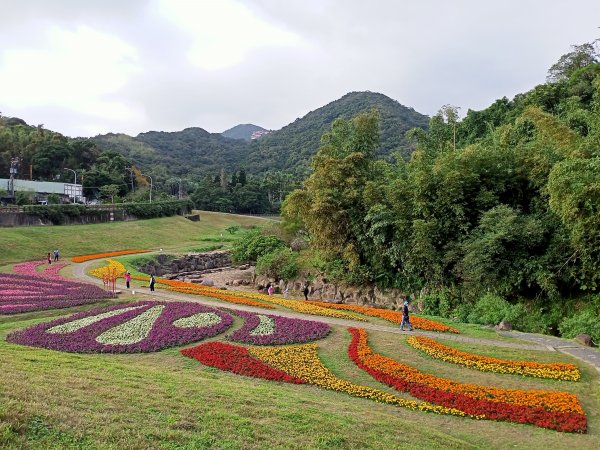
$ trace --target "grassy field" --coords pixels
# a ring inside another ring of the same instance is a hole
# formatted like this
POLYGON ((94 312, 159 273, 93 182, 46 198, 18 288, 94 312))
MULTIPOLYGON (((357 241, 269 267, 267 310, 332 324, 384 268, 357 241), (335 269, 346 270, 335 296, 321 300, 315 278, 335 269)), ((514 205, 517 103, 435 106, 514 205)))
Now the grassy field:
POLYGON ((0 229, 0 265, 45 258, 46 254, 58 248, 64 257, 115 250, 130 249, 156 249, 190 251, 216 245, 230 240, 231 236, 225 229, 232 226, 248 227, 254 225, 263 225, 270 222, 260 218, 209 212, 200 212, 201 222, 192 222, 180 216, 127 222, 119 222, 85 225, 24 227, 4 228, 0 229))
MULTIPOLYGON (((590 430, 584 435, 557 432, 532 426, 446 416, 409 410, 307 385, 291 385, 238 376, 207 367, 182 356, 177 348, 146 354, 119 355, 101 354, 72 354, 11 344, 4 339, 9 332, 69 314, 126 300, 113 300, 69 309, 0 316, 0 448, 53 449, 73 448, 88 449, 273 449, 388 449, 395 448, 470 449, 509 448, 596 449, 600 447, 600 373, 565 355, 547 351, 528 351, 444 341, 457 348, 485 355, 522 360, 573 362, 582 369, 582 380, 578 382, 545 380, 481 372, 434 360, 408 346, 403 335, 384 332, 369 332, 369 339, 373 350, 416 367, 424 372, 466 383, 520 389, 563 390, 577 394, 588 417, 590 430)), ((127 248, 158 248, 180 250, 187 247, 212 245, 227 226, 264 223, 259 219, 203 213, 204 222, 195 223, 179 218, 72 227, 48 227, 1 230, 0 245, 12 242, 3 232, 8 231, 22 252, 11 251, 2 257, 0 266, 38 257, 52 247, 53 239, 64 239, 63 256, 127 248)), ((319 355, 328 368, 341 378, 409 398, 378 382, 357 368, 347 355, 350 334, 343 327, 334 327, 330 336, 319 342, 319 355)), ((492 339, 496 334, 491 330, 469 325, 458 325, 465 335, 492 339)), ((143 300, 144 295, 127 295, 126 301, 143 300)), ((212 339, 223 341, 225 333, 212 339)), ((241 320, 236 320, 234 327, 241 326, 241 320)))

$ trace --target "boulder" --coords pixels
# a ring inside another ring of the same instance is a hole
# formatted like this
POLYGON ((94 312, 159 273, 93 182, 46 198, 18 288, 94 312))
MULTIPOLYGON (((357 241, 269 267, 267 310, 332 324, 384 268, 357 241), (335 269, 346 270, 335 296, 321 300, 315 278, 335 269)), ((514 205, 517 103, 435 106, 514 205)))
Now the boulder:
POLYGON ((231 282, 231 285, 236 286, 238 286, 242 284, 242 280, 238 279, 236 279, 231 282))
POLYGON ((214 284, 215 284, 213 280, 207 279, 201 284, 204 284, 206 286, 214 286, 214 284))
POLYGON ((591 347, 593 344, 591 336, 586 334, 580 334, 575 337, 575 341, 583 345, 591 347))
POLYGON ((503 320, 496 326, 496 330, 501 331, 511 331, 513 328, 511 323, 507 321, 503 320))

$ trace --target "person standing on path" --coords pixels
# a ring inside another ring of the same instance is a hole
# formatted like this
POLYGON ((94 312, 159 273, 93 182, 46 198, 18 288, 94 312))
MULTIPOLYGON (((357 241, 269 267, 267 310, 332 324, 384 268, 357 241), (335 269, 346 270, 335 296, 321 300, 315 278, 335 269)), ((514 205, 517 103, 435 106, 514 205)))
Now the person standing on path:
POLYGON ((405 324, 409 327, 407 331, 412 331, 413 329, 412 325, 410 324, 409 315, 409 310, 408 306, 409 302, 408 298, 405 298, 404 301, 402 311, 402 321, 400 325, 400 329, 402 332, 405 324))
POLYGON ((274 292, 273 284, 272 286, 270 283, 267 291, 269 296, 272 296, 274 292))
POLYGON ((55 249, 53 253, 54 255, 54 260, 55 262, 59 261, 59 250, 57 249, 55 249))
POLYGON ((49 252, 48 251, 47 256, 48 264, 50 265, 52 262, 51 253, 49 252))
POLYGON ((128 289, 130 288, 130 284, 131 278, 130 272, 126 272, 124 276, 126 284, 126 288, 128 289))
POLYGON ((308 299, 309 290, 308 283, 305 283, 303 288, 303 292, 305 300, 309 300, 308 299))
POLYGON ((150 280, 150 291, 152 292, 154 291, 155 279, 154 275, 151 275, 150 280))

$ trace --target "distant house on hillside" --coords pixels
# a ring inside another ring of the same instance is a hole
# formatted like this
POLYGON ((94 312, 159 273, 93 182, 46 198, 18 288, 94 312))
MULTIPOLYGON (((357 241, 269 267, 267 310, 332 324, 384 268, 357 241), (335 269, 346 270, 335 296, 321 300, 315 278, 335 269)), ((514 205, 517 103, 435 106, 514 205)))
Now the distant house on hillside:
POLYGON ((264 135, 269 133, 271 131, 265 130, 258 130, 253 132, 250 139, 253 140, 257 139, 264 135))
MULTIPOLYGON (((80 202, 85 202, 85 197, 83 197, 83 189, 81 184, 62 183, 54 182, 43 182, 26 180, 14 179, 14 188, 15 192, 24 191, 34 194, 34 198, 37 203, 47 203, 49 194, 54 194, 58 195, 63 203, 73 202, 73 198, 80 202)), ((0 178, 0 190, 4 190, 10 192, 10 179, 0 178)))

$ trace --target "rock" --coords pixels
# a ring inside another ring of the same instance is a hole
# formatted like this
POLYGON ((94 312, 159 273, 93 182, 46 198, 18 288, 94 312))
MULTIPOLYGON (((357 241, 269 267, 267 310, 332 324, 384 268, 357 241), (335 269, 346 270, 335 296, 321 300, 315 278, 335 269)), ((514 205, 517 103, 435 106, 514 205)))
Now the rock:
POLYGON ((238 285, 242 284, 242 280, 236 279, 231 282, 232 287, 233 286, 240 286, 238 285))
POLYGON ((583 345, 591 347, 593 344, 591 336, 586 334, 580 334, 575 337, 575 341, 583 345))
POLYGON ((204 284, 202 279, 190 279, 189 281, 194 284, 204 284))
POLYGON ((215 285, 213 284, 215 284, 213 280, 207 279, 201 284, 205 284, 203 285, 208 286, 210 287, 215 285))
POLYGON ((511 331, 513 328, 511 323, 507 321, 503 320, 496 326, 496 330, 501 331, 511 331))

